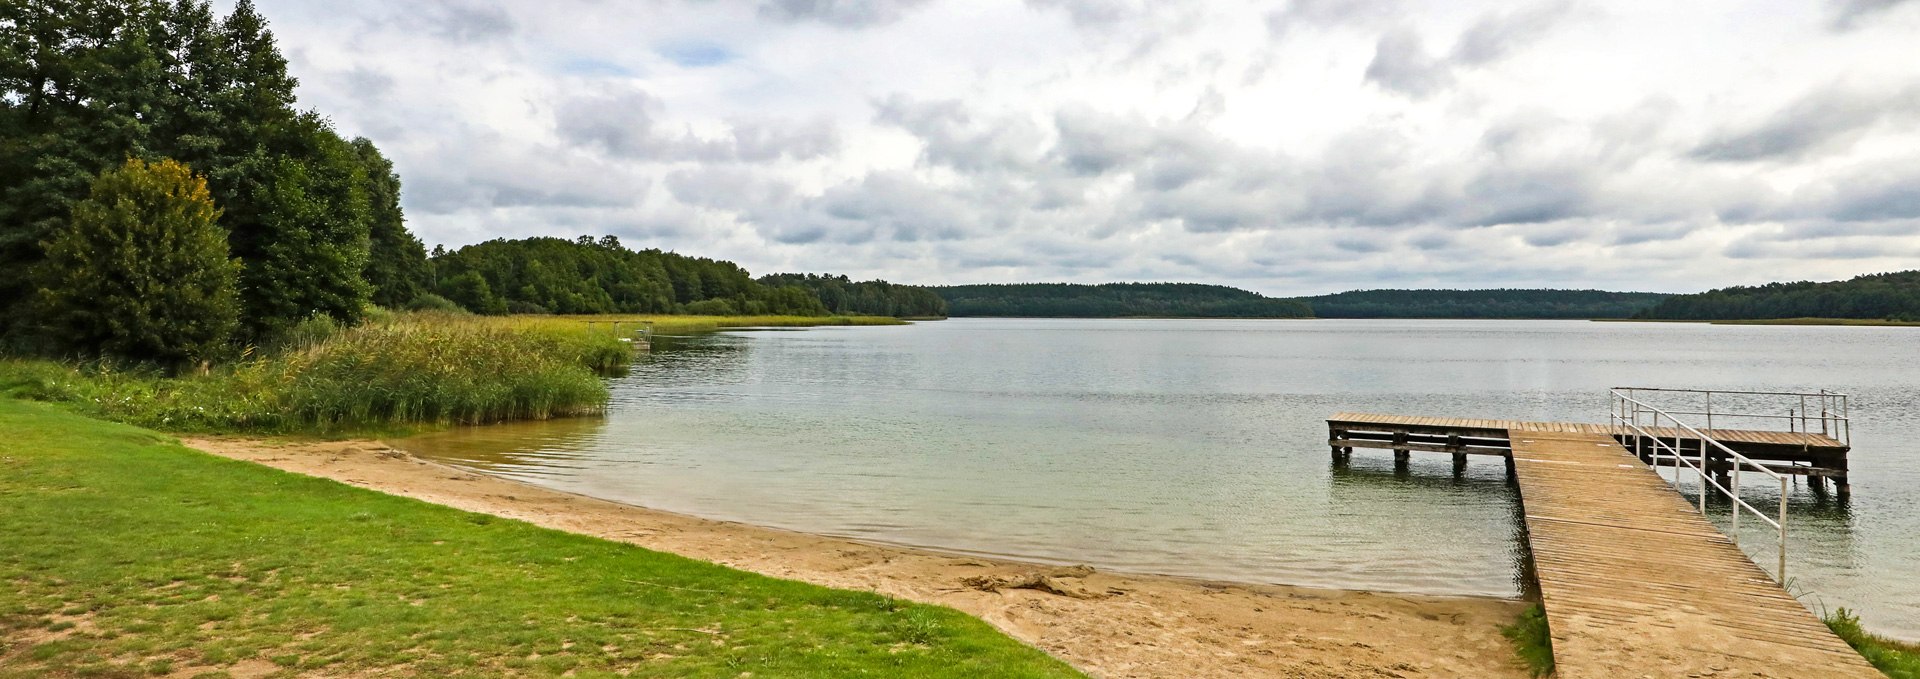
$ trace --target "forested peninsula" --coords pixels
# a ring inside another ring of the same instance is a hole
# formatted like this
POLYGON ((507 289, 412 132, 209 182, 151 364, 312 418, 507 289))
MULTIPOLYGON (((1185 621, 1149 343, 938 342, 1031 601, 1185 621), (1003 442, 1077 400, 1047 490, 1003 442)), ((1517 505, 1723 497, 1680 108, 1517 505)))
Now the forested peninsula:
POLYGON ((933 287, 933 291, 948 302, 950 316, 1092 318, 1135 317, 1250 318, 1304 318, 1313 316, 1312 309, 1299 301, 1271 298, 1249 291, 1224 286, 1183 283, 1115 283, 1096 285, 1053 283, 997 284, 933 287))
POLYGON ((1654 320, 1765 320, 1812 318, 1876 320, 1920 323, 1920 270, 1910 271, 1864 275, 1843 281, 1774 283, 1757 286, 1734 286, 1696 294, 1673 296, 1636 314, 1635 318, 1654 320))
POLYGON ((1458 318, 1569 319, 1629 317, 1668 296, 1660 293, 1625 293, 1590 290, 1491 289, 1487 290, 1367 290, 1298 298, 1275 298, 1227 286, 1174 283, 1117 283, 1100 285, 1050 284, 964 285, 931 288, 948 301, 951 316, 1042 317, 1092 318, 1099 317, 1364 318, 1458 318))
POLYGON ((1614 292, 1595 290, 1531 289, 1491 289, 1469 290, 1432 289, 1383 289, 1353 291, 1297 299, 1310 305, 1318 318, 1473 318, 1496 319, 1585 319, 1630 317, 1670 296, 1662 293, 1614 292))

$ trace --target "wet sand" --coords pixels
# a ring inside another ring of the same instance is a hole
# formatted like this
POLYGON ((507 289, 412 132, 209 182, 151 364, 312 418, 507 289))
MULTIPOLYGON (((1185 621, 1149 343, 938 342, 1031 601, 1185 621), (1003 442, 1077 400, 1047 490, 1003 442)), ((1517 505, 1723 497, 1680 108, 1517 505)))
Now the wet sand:
POLYGON ((373 441, 278 443, 244 439, 202 438, 182 441, 192 448, 406 497, 628 543, 766 575, 833 587, 869 591, 960 609, 1097 677, 1494 677, 1528 676, 1498 628, 1516 617, 1526 604, 1503 599, 1429 596, 1219 582, 1099 571, 941 553, 685 516, 548 489, 426 461, 373 441))

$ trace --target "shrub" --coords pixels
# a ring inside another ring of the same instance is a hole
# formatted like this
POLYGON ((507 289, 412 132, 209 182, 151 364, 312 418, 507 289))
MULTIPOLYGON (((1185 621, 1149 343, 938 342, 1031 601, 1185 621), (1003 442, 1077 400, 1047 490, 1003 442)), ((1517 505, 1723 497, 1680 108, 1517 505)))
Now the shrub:
POLYGON ((72 218, 53 234, 37 272, 41 319, 63 350, 172 364, 209 358, 224 345, 238 323, 239 305, 236 288, 239 264, 229 257, 226 235, 216 223, 218 215, 203 179, 172 159, 151 163, 134 159, 103 173, 94 181, 89 198, 74 205, 72 218))
POLYGON ((467 309, 452 301, 439 295, 431 293, 424 293, 414 299, 406 305, 406 310, 458 314, 468 313, 467 309))
POLYGON ((741 311, 731 302, 724 299, 708 299, 685 304, 685 313, 692 315, 724 316, 739 315, 741 311))

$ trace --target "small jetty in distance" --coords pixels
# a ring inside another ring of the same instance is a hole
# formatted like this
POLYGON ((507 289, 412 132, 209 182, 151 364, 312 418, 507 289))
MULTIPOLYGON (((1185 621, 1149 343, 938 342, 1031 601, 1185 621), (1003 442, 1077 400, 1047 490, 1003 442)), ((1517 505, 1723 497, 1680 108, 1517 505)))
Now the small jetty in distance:
POLYGON ((1652 676, 1879 677, 1883 676, 1785 590, 1789 480, 1801 476, 1822 493, 1829 478, 1842 498, 1850 491, 1845 458, 1851 447, 1846 395, 1825 391, 1807 393, 1618 388, 1610 390, 1609 422, 1604 424, 1435 417, 1342 412, 1327 418, 1334 464, 1347 464, 1355 448, 1393 449, 1397 465, 1405 465, 1413 452, 1449 453, 1459 474, 1469 455, 1501 455, 1519 492, 1526 543, 1550 628, 1557 676, 1569 679, 1652 676), (1742 518, 1773 528, 1778 553, 1771 576, 1738 546, 1742 518), (1746 499, 1756 487, 1778 487, 1778 505, 1764 512, 1746 499), (1773 423, 1774 429, 1713 428, 1715 421, 1773 423), (1709 512, 1727 512, 1732 528, 1724 534, 1707 518, 1709 512), (1676 490, 1690 479, 1699 492, 1692 502, 1676 490), (1661 465, 1677 469, 1671 484, 1656 471, 1661 465))

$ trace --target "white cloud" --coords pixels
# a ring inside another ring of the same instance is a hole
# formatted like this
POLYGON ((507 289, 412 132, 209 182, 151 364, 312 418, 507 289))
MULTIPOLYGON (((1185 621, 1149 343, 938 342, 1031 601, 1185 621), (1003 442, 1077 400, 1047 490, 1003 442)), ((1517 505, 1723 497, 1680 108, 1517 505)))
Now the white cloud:
POLYGON ((1230 283, 1279 294, 1397 285, 1550 285, 1682 290, 1779 278, 1823 278, 1919 266, 1920 64, 1907 56, 1920 32, 1920 3, 1903 0, 1833 0, 1827 3, 1509 2, 1417 3, 1348 0, 1145 2, 1137 0, 654 0, 628 4, 562 0, 546 5, 479 0, 392 4, 369 1, 268 0, 263 7, 301 79, 300 101, 331 116, 345 133, 369 135, 397 161, 413 226, 430 243, 457 245, 497 237, 615 233, 629 244, 732 259, 755 271, 831 271, 911 282, 1161 279, 1230 283))

